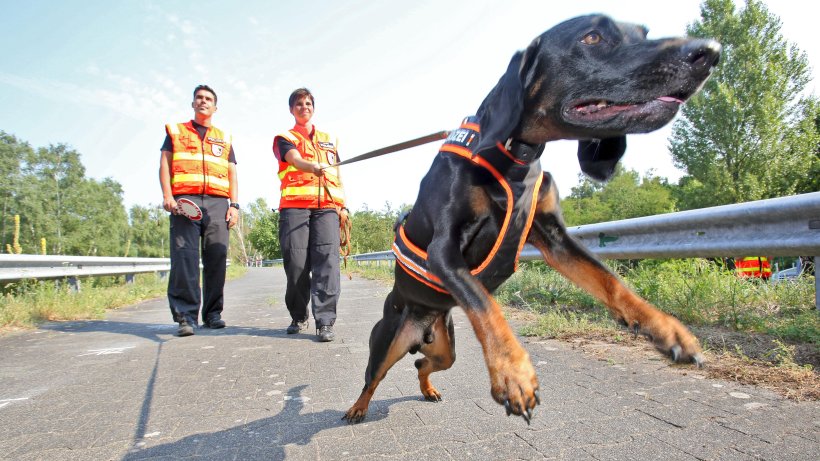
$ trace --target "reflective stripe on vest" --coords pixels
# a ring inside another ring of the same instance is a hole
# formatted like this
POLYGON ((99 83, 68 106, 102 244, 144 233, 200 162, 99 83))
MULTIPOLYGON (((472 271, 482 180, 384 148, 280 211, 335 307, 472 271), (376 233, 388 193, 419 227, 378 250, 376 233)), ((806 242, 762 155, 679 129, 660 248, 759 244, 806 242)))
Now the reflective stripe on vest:
MULTIPOLYGON (((479 126, 475 119, 471 117, 465 120, 459 129, 452 132, 441 148, 440 153, 454 154, 463 158, 488 171, 495 179, 503 192, 505 211, 504 219, 495 242, 489 252, 481 262, 471 269, 471 274, 487 285, 496 285, 506 279, 517 269, 518 256, 526 241, 534 216, 539 192, 543 178, 543 173, 540 169, 517 163, 508 165, 512 157, 502 146, 482 151, 481 155, 472 153, 472 147, 478 144, 479 126), (495 165, 507 163, 506 176, 501 174, 495 165), (517 177, 514 182, 507 181, 510 176, 517 177), (516 254, 514 258, 506 257, 512 253, 516 254)), ((404 224, 398 226, 392 249, 398 264, 407 274, 436 291, 448 293, 440 279, 429 271, 427 263, 428 254, 412 242, 405 233, 404 224)))
POLYGON ((200 139, 197 131, 192 122, 166 125, 166 131, 172 142, 173 152, 171 167, 171 185, 173 195, 200 194, 224 197, 230 197, 229 162, 232 141, 231 136, 214 127, 208 127, 204 140, 200 139))
MULTIPOLYGON (((344 207, 345 199, 343 186, 338 174, 338 168, 328 168, 324 170, 324 175, 320 177, 297 169, 284 160, 285 152, 279 152, 281 158, 278 162, 279 169, 278 174, 280 181, 280 208, 329 208, 344 207)), ((328 134, 314 129, 313 139, 308 139, 295 129, 278 135, 274 139, 275 146, 279 137, 285 138, 293 144, 305 161, 329 164, 338 163, 337 142, 328 134)))

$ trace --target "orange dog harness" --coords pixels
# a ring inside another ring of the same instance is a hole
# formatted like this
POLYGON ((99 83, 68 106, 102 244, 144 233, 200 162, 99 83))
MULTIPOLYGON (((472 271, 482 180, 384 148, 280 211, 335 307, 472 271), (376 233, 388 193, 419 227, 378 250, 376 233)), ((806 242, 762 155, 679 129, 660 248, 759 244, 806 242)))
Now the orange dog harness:
MULTIPOLYGON (((516 158, 500 142, 491 148, 474 153, 472 148, 478 144, 480 136, 480 127, 475 117, 468 117, 462 123, 459 129, 452 131, 439 151, 439 155, 456 155, 489 172, 497 183, 488 186, 495 199, 505 210, 504 220, 493 246, 481 263, 471 269, 471 273, 487 285, 496 286, 515 272, 518 262, 518 255, 526 241, 533 218, 543 174, 540 168, 531 168, 529 163, 516 158), (512 253, 516 254, 514 258, 506 257, 512 253)), ((392 249, 399 265, 406 273, 435 290, 444 293, 448 292, 438 277, 429 271, 427 263, 428 253, 413 243, 406 235, 403 222, 397 228, 392 249)))

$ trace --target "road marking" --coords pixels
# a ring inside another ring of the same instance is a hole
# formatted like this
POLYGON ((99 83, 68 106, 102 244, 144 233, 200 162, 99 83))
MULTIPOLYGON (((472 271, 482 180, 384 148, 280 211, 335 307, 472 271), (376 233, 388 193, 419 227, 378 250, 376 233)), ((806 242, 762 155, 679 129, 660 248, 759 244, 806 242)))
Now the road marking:
POLYGON ((125 350, 134 348, 136 346, 125 346, 127 347, 122 347, 102 349, 98 349, 90 350, 86 353, 78 355, 78 357, 93 355, 99 356, 104 355, 118 354, 122 354, 125 350))
POLYGON ((30 398, 26 397, 24 398, 18 398, 4 399, 0 399, 0 409, 1 409, 10 404, 13 402, 18 401, 28 400, 30 398))

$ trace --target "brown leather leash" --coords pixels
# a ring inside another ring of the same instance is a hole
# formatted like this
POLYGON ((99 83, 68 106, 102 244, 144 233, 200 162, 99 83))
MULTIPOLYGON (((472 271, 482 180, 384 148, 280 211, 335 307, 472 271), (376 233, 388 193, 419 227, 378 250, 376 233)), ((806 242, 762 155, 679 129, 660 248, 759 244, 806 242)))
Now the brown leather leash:
MULTIPOLYGON (((375 150, 322 168, 323 169, 349 164, 391 153, 402 150, 445 139, 449 135, 450 131, 441 131, 375 150)), ((340 223, 340 256, 343 257, 345 270, 347 267, 347 258, 351 252, 351 235, 352 225, 350 219, 349 212, 343 214, 341 207, 336 206, 336 211, 339 217, 340 223)), ((337 203, 330 193, 326 178, 322 177, 321 183, 324 190, 333 202, 337 203)), ((348 272, 348 277, 352 279, 352 275, 348 272)))

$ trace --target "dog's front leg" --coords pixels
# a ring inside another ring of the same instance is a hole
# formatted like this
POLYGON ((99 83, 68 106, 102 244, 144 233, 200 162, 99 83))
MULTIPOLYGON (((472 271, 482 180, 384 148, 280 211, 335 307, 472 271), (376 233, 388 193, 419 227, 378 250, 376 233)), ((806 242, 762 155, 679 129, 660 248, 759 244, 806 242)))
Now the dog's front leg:
POLYGON ((527 352, 520 344, 512 330, 504 318, 499 306, 490 294, 469 271, 456 245, 450 245, 445 241, 434 240, 428 248, 430 270, 437 275, 454 298, 464 310, 482 347, 490 378, 491 394, 494 400, 505 407, 508 414, 520 415, 529 423, 536 405, 540 403, 538 379, 527 352))
POLYGON ((540 250, 546 262, 574 283, 594 296, 605 304, 614 318, 636 333, 642 333, 652 338, 657 348, 668 354, 676 361, 691 361, 701 366, 704 360, 697 339, 674 317, 659 310, 633 292, 611 271, 571 237, 566 231, 558 203, 558 195, 550 175, 545 174, 535 216, 527 241, 540 250))

